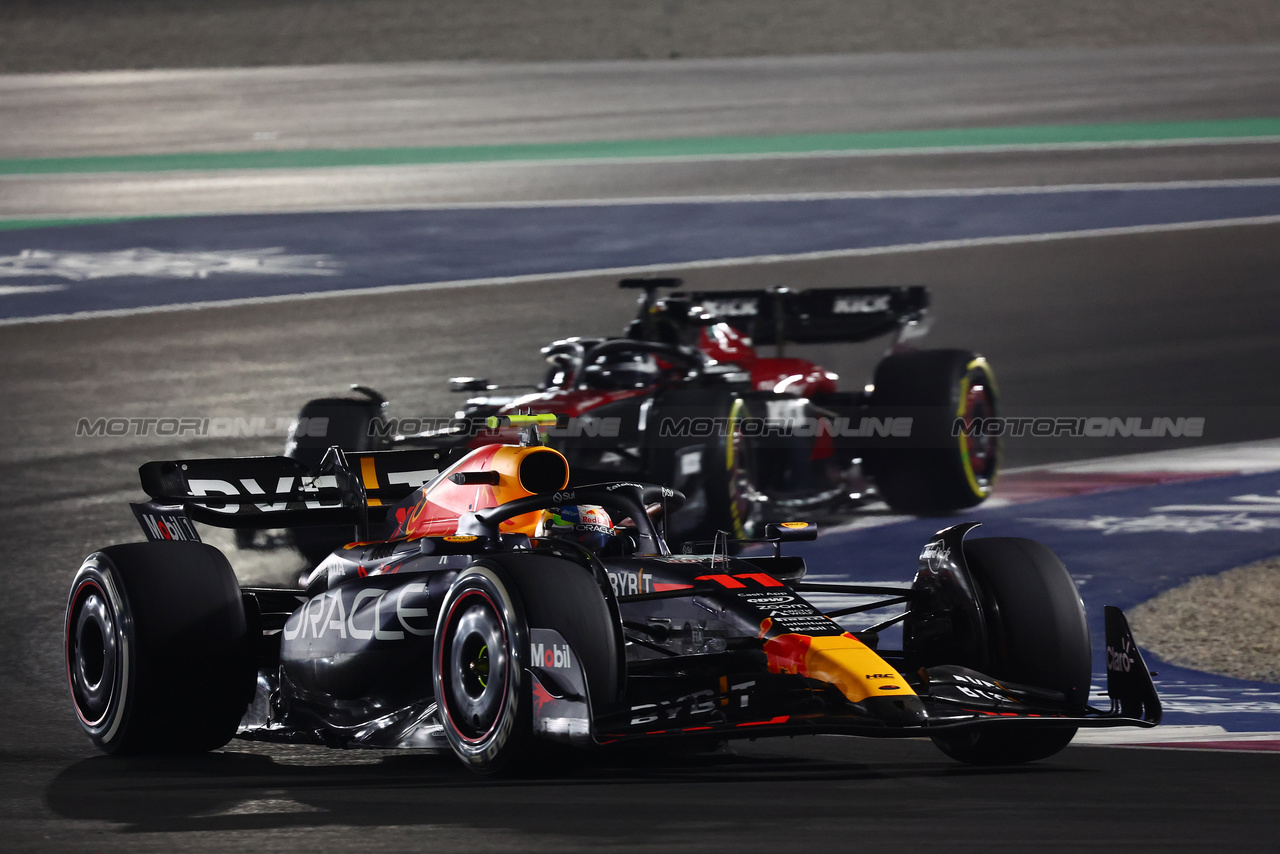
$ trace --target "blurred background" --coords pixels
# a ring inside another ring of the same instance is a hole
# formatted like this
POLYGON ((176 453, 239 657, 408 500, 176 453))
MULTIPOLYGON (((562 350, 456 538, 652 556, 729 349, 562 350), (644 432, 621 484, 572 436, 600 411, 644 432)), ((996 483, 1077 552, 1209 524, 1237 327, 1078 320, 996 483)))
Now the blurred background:
POLYGON ((1237 0, 1227 3, 1175 0, 848 0, 550 0, 282 0, 270 3, 234 0, 8 0, 0 10, 0 70, 6 73, 77 70, 216 67, 470 59, 524 61, 751 56, 1006 48, 1109 47, 1144 45, 1238 45, 1274 42, 1280 39, 1280 14, 1269 0, 1237 0))

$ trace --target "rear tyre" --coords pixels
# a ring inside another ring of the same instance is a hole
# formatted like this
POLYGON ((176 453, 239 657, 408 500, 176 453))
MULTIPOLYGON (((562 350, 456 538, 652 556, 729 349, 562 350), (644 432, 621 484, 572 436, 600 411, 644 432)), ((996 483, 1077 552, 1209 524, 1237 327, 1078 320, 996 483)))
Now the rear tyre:
POLYGON ((79 724, 97 747, 110 754, 203 753, 225 745, 233 736, 251 698, 255 680, 245 614, 236 577, 222 554, 206 544, 183 542, 155 542, 107 547, 87 558, 74 578, 68 602, 64 642, 69 689, 79 724))
MULTIPOLYGON (((1033 540, 1016 538, 985 538, 964 542, 964 556, 978 589, 987 625, 990 664, 984 669, 988 676, 1062 692, 1070 714, 1083 713, 1087 704, 1091 678, 1091 646, 1084 610, 1075 585, 1062 562, 1045 546, 1033 540)), ((1021 763, 1045 758, 1062 750, 1073 739, 1078 727, 1033 727, 993 726, 934 736, 933 741, 944 753, 962 762, 985 765, 1021 763)))
MULTIPOLYGON (((385 402, 381 397, 363 395, 358 397, 337 397, 312 400, 303 406, 287 441, 285 455, 313 467, 318 466, 329 448, 336 445, 346 451, 374 450, 381 445, 370 427, 382 419, 385 402)), ((318 526, 292 529, 293 542, 310 566, 315 566, 333 551, 352 540, 354 530, 349 526, 318 526)))
POLYGON ((891 416, 895 410, 912 417, 911 447, 876 449, 867 452, 868 469, 882 498, 896 511, 920 515, 938 515, 974 506, 990 496, 998 465, 998 437, 953 435, 953 426, 957 418, 967 423, 996 416, 996 388, 992 371, 985 359, 965 350, 925 350, 892 354, 877 365, 871 402, 873 410, 891 416))

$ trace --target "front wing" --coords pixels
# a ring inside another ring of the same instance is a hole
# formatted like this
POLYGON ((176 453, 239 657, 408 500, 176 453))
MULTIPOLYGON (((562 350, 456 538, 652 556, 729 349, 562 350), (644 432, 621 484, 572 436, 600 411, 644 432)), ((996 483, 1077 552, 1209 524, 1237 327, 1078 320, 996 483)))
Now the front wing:
POLYGON ((919 737, 952 730, 994 726, 1043 727, 1155 727, 1163 713, 1150 675, 1119 608, 1106 608, 1108 709, 1067 710, 1061 693, 993 678, 962 667, 946 664, 905 675, 915 695, 872 697, 858 703, 849 702, 833 685, 799 675, 764 673, 750 666, 750 653, 731 652, 634 663, 628 673, 627 701, 620 707, 599 709, 593 718, 583 676, 571 668, 553 671, 536 666, 534 730, 543 737, 581 744, 591 741, 602 744, 641 738, 703 737, 734 738, 823 733, 879 737, 919 737))

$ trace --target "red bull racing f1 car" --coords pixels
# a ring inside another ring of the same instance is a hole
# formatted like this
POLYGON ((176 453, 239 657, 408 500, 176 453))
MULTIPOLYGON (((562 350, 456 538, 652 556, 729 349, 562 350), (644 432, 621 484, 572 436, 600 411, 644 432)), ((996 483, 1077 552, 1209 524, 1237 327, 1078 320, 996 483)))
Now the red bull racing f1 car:
MULTIPOLYGON (((655 481, 681 490, 689 499, 684 513, 669 524, 671 542, 709 538, 718 530, 739 538, 758 536, 766 522, 839 510, 850 503, 877 496, 904 514, 941 514, 976 505, 990 495, 998 464, 998 438, 955 428, 997 414, 997 391, 990 366, 982 356, 966 350, 914 348, 929 326, 929 297, 924 287, 787 289, 684 292, 679 279, 623 279, 621 287, 640 291, 638 316, 619 338, 577 337, 554 342, 541 350, 547 366, 543 381, 532 391, 505 390, 479 378, 454 378, 453 390, 483 394, 469 399, 449 428, 397 433, 383 420, 387 401, 374 390, 357 387, 358 394, 312 401, 303 408, 296 423, 327 428, 296 431, 285 452, 314 466, 333 443, 357 452, 405 444, 421 447, 448 448, 514 441, 511 431, 485 429, 486 417, 534 410, 567 413, 572 422, 549 439, 571 462, 574 485, 621 479, 655 481), (788 345, 862 342, 891 335, 890 348, 876 367, 870 384, 853 391, 838 391, 836 374, 811 361, 787 355, 788 345), (757 349, 774 344, 777 354, 769 357, 757 349)), ((297 545, 314 563, 340 543, 315 531, 297 536, 297 545)))
POLYGON ((454 754, 477 773, 495 772, 547 743, 596 750, 643 740, 699 741, 807 733, 930 738, 948 755, 969 763, 1016 763, 1048 757, 1063 748, 1080 726, 1156 725, 1162 708, 1121 612, 1106 610, 1108 710, 1089 706, 1091 649, 1081 601, 1065 568, 1047 548, 1028 539, 970 538, 974 523, 949 527, 924 544, 913 581, 897 586, 809 583, 803 558, 782 553, 786 543, 815 537, 813 524, 771 523, 751 548, 732 556, 723 540, 693 553, 671 553, 663 534, 684 498, 671 488, 626 481, 573 486, 565 455, 540 443, 538 429, 555 420, 533 415, 519 423, 522 444, 490 444, 450 458, 431 449, 346 453, 335 447, 315 470, 286 456, 151 462, 139 469, 148 502, 132 505, 149 541, 103 548, 86 559, 71 584, 65 623, 66 672, 75 714, 92 742, 108 753, 205 752, 237 738, 343 747, 411 747, 454 754), (200 541, 196 523, 235 528, 351 524, 359 536, 320 562, 300 588, 241 587, 223 554, 200 541), (844 615, 882 608, 895 611, 870 629, 851 633, 836 621, 844 615), (824 612, 805 599, 812 593, 847 594, 855 604, 824 612), (882 648, 881 634, 900 622, 902 648, 882 648))

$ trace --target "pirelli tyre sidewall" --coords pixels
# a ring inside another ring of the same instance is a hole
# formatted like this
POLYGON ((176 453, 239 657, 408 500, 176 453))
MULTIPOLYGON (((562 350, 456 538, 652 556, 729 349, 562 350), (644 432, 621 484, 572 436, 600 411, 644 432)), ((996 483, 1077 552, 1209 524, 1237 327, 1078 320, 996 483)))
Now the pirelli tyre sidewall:
POLYGON ((1074 581, 1060 559, 1044 544, 1027 538, 991 537, 969 539, 963 543, 964 557, 976 584, 980 586, 988 630, 992 664, 989 675, 1062 692, 1072 713, 1083 713, 1088 702, 1092 672, 1092 648, 1084 607, 1074 581))
POLYGON ((113 546, 89 556, 75 575, 68 599, 64 630, 66 676, 77 722, 97 747, 109 753, 196 753, 215 749, 230 741, 253 694, 254 672, 244 607, 234 574, 221 553, 206 544, 185 542, 159 542, 113 546))
POLYGON ((900 352, 884 358, 876 368, 871 404, 877 416, 907 415, 912 418, 911 435, 903 447, 880 446, 866 451, 867 468, 883 499, 895 510, 923 515, 942 514, 977 505, 991 495, 999 463, 999 438, 956 430, 957 423, 967 424, 997 416, 998 391, 991 366, 985 358, 969 351, 947 349, 900 352))
POLYGON ((746 401, 736 397, 730 407, 728 427, 723 456, 723 487, 730 534, 737 539, 757 536, 761 515, 760 504, 757 500, 756 451, 752 441, 742 430, 743 421, 754 416, 746 401))
POLYGON ((522 753, 531 736, 531 691, 526 670, 529 641, 526 619, 517 589, 500 567, 475 564, 458 575, 445 598, 437 623, 433 650, 434 692, 445 735, 458 758, 473 771, 485 774, 497 772, 522 753))
POLYGON ((720 531, 727 532, 732 539, 756 536, 762 514, 756 469, 758 464, 756 443, 742 429, 743 422, 756 416, 749 403, 737 394, 721 393, 704 405, 707 415, 725 426, 724 431, 709 439, 704 446, 701 465, 705 478, 706 519, 690 538, 700 540, 710 539, 720 531))
POLYGON ((132 684, 132 672, 135 668, 132 618, 127 600, 122 595, 117 578, 106 556, 96 553, 87 558, 75 576, 69 597, 64 630, 64 644, 67 681, 78 722, 96 746, 108 752, 116 752, 124 742, 125 724, 134 707, 128 689, 132 684))
MULTIPOLYGON (((1089 699, 1092 657, 1091 644, 1083 604, 1067 569, 1048 547, 1031 539, 1000 537, 965 540, 962 548, 983 609, 988 635, 989 663, 982 663, 988 676, 1061 692, 1069 714, 1083 714, 1089 699)), ((1065 748, 1076 734, 1077 726, 1052 727, 1041 724, 1023 727, 1012 724, 1001 726, 989 725, 932 737, 935 744, 947 754, 963 762, 985 765, 1021 763, 1046 758, 1065 748)), ((978 668, 978 662, 950 662, 978 668)))

